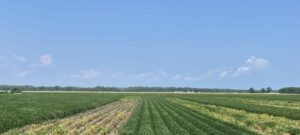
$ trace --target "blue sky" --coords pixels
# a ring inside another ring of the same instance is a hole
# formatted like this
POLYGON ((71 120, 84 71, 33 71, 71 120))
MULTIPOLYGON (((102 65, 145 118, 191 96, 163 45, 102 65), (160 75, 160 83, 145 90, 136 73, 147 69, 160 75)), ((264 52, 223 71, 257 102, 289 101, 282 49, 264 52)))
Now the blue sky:
POLYGON ((223 1, 219 0, 205 1, 194 0, 182 1, 161 0, 143 1, 98 1, 94 0, 82 1, 70 0, 60 1, 56 0, 42 1, 18 1, 0 1, 0 84, 56 85, 69 86, 95 86, 99 85, 124 87, 129 86, 180 86, 218 88, 236 88, 247 89, 251 87, 259 88, 271 86, 275 89, 288 86, 299 86, 300 82, 300 42, 299 38, 300 32, 300 2, 295 0, 286 1, 276 0, 235 0, 223 1))

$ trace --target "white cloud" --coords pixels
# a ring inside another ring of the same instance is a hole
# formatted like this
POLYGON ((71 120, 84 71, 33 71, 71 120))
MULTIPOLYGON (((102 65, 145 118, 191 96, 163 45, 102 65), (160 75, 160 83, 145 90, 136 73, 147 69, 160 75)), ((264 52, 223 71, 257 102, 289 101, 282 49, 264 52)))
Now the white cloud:
POLYGON ((164 78, 168 77, 168 73, 162 70, 159 70, 155 72, 149 72, 141 73, 133 75, 130 75, 129 79, 130 78, 136 80, 140 80, 148 82, 158 81, 164 78))
POLYGON ((158 73, 154 72, 155 73, 151 72, 144 72, 146 73, 141 73, 134 75, 133 75, 130 77, 131 79, 143 81, 148 82, 158 81, 162 78, 161 77, 158 73))
POLYGON ((230 75, 230 71, 224 71, 220 73, 219 76, 221 78, 227 77, 228 75, 229 73, 230 75))
POLYGON ((152 76, 152 73, 141 73, 133 76, 135 77, 133 78, 144 78, 152 76))
POLYGON ((200 76, 195 76, 197 77, 191 76, 188 76, 184 77, 184 80, 189 81, 199 81, 203 78, 200 76))
POLYGON ((178 74, 176 75, 172 77, 171 76, 171 80, 177 80, 182 78, 182 75, 180 74, 178 74))
POLYGON ((47 66, 53 64, 53 59, 51 55, 47 54, 43 54, 40 58, 40 61, 39 62, 41 66, 47 66))
POLYGON ((234 77, 239 77, 245 74, 254 70, 258 70, 262 69, 267 68, 270 64, 268 60, 263 58, 258 58, 254 56, 253 56, 246 60, 246 61, 244 65, 237 68, 236 71, 231 75, 234 77))
POLYGON ((236 71, 231 75, 234 77, 239 77, 244 74, 250 71, 252 69, 250 67, 242 66, 243 67, 238 67, 236 71))
POLYGON ((44 54, 40 56, 39 61, 36 62, 32 64, 33 68, 36 70, 38 68, 46 67, 51 65, 55 62, 52 61, 54 61, 52 55, 48 54, 44 54))
POLYGON ((69 78, 76 79, 90 79, 97 78, 99 76, 99 72, 95 70, 91 69, 89 70, 85 70, 79 71, 81 72, 77 74, 73 74, 69 75, 69 78))
POLYGON ((0 56, 0 60, 1 64, 0 63, 0 68, 2 68, 3 74, 4 72, 7 76, 5 77, 27 77, 31 74, 33 74, 40 71, 40 68, 53 64, 53 59, 51 55, 47 54, 41 55, 38 59, 38 61, 32 62, 29 61, 26 57, 20 56, 16 54, 13 54, 9 56, 0 56))
POLYGON ((16 55, 16 54, 13 55, 14 59, 15 59, 20 62, 24 62, 22 63, 28 62, 28 59, 24 57, 16 55))
POLYGON ((133 76, 133 78, 137 79, 141 79, 154 80, 159 79, 159 77, 154 74, 155 73, 149 72, 147 73, 141 73, 133 76))
POLYGON ((253 56, 246 61, 246 65, 247 65, 251 68, 261 69, 269 66, 269 61, 263 58, 258 58, 254 56, 253 56))
POLYGON ((166 77, 169 75, 164 71, 162 70, 158 70, 157 72, 159 76, 166 77))
POLYGON ((114 79, 118 79, 119 80, 125 78, 125 74, 122 72, 118 72, 113 74, 110 76, 114 79))
POLYGON ((96 78, 98 76, 98 72, 95 70, 84 70, 86 71, 81 71, 81 77, 84 79, 89 79, 96 78))
POLYGON ((218 76, 219 72, 221 72, 221 70, 219 69, 213 69, 215 70, 211 70, 203 74, 199 75, 182 74, 179 73, 170 77, 170 80, 176 80, 191 81, 200 81, 204 79, 212 78, 218 76))

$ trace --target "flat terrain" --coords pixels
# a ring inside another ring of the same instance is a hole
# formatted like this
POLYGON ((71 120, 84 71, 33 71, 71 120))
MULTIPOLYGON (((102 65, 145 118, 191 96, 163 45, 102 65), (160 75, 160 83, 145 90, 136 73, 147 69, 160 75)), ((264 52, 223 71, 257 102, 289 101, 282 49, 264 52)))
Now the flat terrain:
POLYGON ((226 135, 239 134, 264 134, 271 135, 294 134, 300 134, 300 95, 262 94, 215 94, 204 93, 200 94, 168 93, 85 93, 81 92, 77 93, 29 93, 14 95, 4 94, 0 95, 0 109, 5 111, 0 111, 0 122, 1 132, 7 135, 16 134, 96 134, 146 135, 201 134, 222 134, 226 135))
POLYGON ((9 135, 20 134, 28 135, 37 134, 35 135, 44 134, 49 134, 53 135, 66 134, 70 135, 79 134, 88 134, 92 135, 99 134, 116 134, 118 130, 117 129, 121 127, 124 122, 128 119, 134 108, 137 102, 136 100, 132 99, 122 99, 122 100, 114 102, 104 106, 88 111, 69 117, 62 119, 54 120, 46 122, 39 124, 35 124, 18 129, 12 130, 9 132, 5 133, 5 135, 9 135))
POLYGON ((62 118, 68 116, 98 107, 118 100, 122 97, 118 94, 101 94, 79 93, 81 94, 73 93, 26 93, 22 94, 0 94, 0 134, 10 129, 23 126, 29 124, 40 123, 47 120, 54 119, 62 118))

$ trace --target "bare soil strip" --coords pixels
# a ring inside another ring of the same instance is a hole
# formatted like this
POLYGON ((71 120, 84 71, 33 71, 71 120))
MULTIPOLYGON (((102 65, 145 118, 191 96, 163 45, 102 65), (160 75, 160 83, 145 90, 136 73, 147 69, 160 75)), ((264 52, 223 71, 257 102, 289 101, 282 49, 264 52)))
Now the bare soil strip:
POLYGON ((18 134, 29 135, 38 135, 42 134, 61 135, 74 135, 78 134, 93 135, 98 135, 108 134, 112 135, 117 134, 119 128, 127 121, 131 114, 137 103, 137 100, 131 99, 122 99, 122 100, 114 102, 105 106, 101 107, 63 119, 49 121, 41 124, 35 124, 24 127, 19 129, 15 129, 3 134, 6 135, 14 135, 18 134))

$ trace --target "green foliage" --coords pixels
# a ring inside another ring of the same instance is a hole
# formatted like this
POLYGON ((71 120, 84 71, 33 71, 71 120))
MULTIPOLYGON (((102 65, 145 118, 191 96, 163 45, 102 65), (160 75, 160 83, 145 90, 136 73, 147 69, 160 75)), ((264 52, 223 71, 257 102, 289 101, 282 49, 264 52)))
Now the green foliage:
POLYGON ((266 93, 266 89, 264 88, 262 88, 261 91, 261 93, 266 93))
MULTIPOLYGON (((237 125, 242 126, 246 128, 250 128, 252 130, 257 131, 264 134, 274 135, 278 135, 289 134, 294 132, 294 130, 300 130, 300 126, 299 128, 300 122, 298 121, 292 120, 282 117, 275 117, 271 115, 266 114, 262 114, 252 113, 242 110, 229 108, 220 106, 211 105, 207 105, 195 102, 193 102, 176 98, 168 98, 169 101, 182 105, 191 109, 202 113, 210 116, 214 118, 228 122, 237 125)), ((278 103, 278 101, 275 102, 278 103)))
POLYGON ((8 90, 2 90, 1 92, 0 90, 0 94, 7 94, 8 92, 8 90))
POLYGON ((84 93, 86 94, 80 93, 25 93, 20 95, 10 94, 0 94, 0 134, 10 129, 23 126, 29 124, 38 123, 42 122, 46 120, 60 118, 67 116, 84 111, 90 109, 95 108, 120 99, 123 95, 115 94, 90 94, 84 93))
MULTIPOLYGON (((148 94, 142 93, 120 94, 116 93, 112 94, 96 93, 26 93, 22 94, 0 94, 0 134, 10 129, 34 123, 39 123, 46 120, 60 118, 71 115, 115 101, 125 96, 137 97, 140 101, 127 123, 123 126, 119 132, 122 135, 174 135, 197 134, 221 134, 225 135, 238 134, 257 134, 250 130, 246 126, 258 127, 260 131, 269 130, 277 124, 275 119, 281 119, 281 122, 290 122, 292 123, 283 124, 287 126, 275 130, 285 129, 284 133, 298 134, 299 130, 296 126, 292 126, 294 121, 300 120, 300 95, 276 94, 190 94, 156 93, 148 94), (190 101, 198 105, 202 109, 193 109, 190 101), (185 100, 187 104, 176 102, 169 99, 185 100), (225 114, 228 116, 230 122, 222 120, 225 114), (259 115, 264 117, 255 117, 259 115), (254 122, 251 118, 255 118, 254 122), (243 124, 239 124, 242 120, 243 124), (209 111, 202 110, 205 109, 209 111)), ((57 131, 64 135, 64 130, 58 128, 57 131)))
POLYGON ((155 95, 146 95, 143 99, 139 106, 128 122, 121 130, 120 135, 150 135, 154 134, 165 135, 178 135, 201 134, 221 134, 225 135, 240 134, 245 134, 243 135, 252 134, 256 134, 248 130, 232 124, 226 123, 208 116, 192 110, 182 106, 178 104, 173 103, 167 100, 163 96, 155 95))
POLYGON ((143 109, 145 105, 144 106, 145 102, 143 99, 135 109, 133 114, 124 127, 123 125, 122 131, 121 129, 120 134, 131 135, 136 135, 138 133, 140 126, 139 126, 142 120, 143 109))
POLYGON ((272 92, 272 88, 271 87, 267 87, 266 93, 267 92, 268 93, 272 92))
POLYGON ((249 91, 251 93, 255 93, 255 89, 254 88, 250 88, 249 91))
POLYGON ((11 93, 14 94, 22 93, 22 90, 17 88, 15 88, 11 90, 11 93))
POLYGON ((84 88, 82 87, 69 87, 71 86, 66 87, 56 86, 52 87, 38 86, 40 87, 26 85, 24 86, 4 85, 0 85, 0 90, 9 90, 14 88, 21 89, 25 91, 105 91, 124 92, 224 92, 229 93, 236 92, 243 93, 248 92, 244 90, 226 89, 218 89, 200 88, 180 87, 130 87, 124 88, 110 87, 106 87, 100 86, 84 88))
POLYGON ((286 87, 288 88, 283 88, 279 90, 280 93, 284 93, 293 94, 300 94, 300 87, 286 87))
POLYGON ((278 99, 280 100, 289 102, 300 101, 300 95, 262 95, 254 94, 256 95, 248 94, 249 95, 238 94, 234 95, 234 94, 196 94, 192 95, 186 96, 178 95, 173 95, 176 97, 186 100, 198 102, 203 104, 207 104, 221 106, 237 109, 243 110, 255 113, 265 114, 269 114, 275 116, 285 117, 290 119, 299 120, 300 120, 300 110, 291 108, 281 107, 266 105, 259 104, 255 104, 248 102, 247 101, 243 102, 246 98, 253 99, 260 101, 270 102, 273 100, 278 99))

